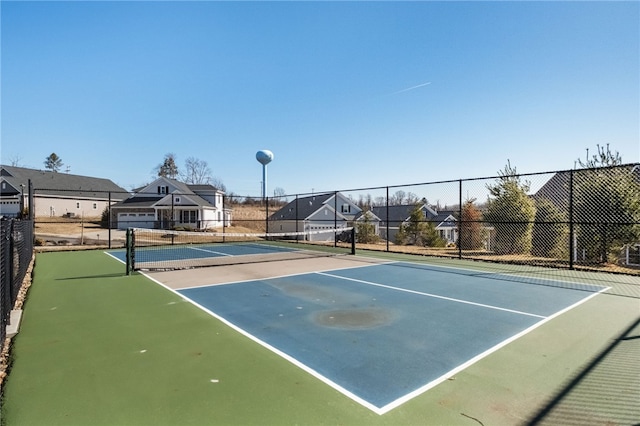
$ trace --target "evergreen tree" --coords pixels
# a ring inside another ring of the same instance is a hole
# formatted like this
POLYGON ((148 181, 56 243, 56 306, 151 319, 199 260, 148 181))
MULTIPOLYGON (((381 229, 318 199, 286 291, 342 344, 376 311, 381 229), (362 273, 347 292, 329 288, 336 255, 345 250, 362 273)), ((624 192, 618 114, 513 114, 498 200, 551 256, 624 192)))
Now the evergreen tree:
POLYGON ((63 165, 62 161, 59 156, 55 153, 51 153, 44 161, 45 169, 50 170, 54 172, 58 172, 62 166, 63 165))
POLYGON ((585 162, 578 158, 577 163, 584 169, 574 172, 574 220, 577 224, 576 229, 578 248, 581 254, 578 258, 590 262, 604 263, 615 261, 623 245, 637 242, 640 238, 640 180, 630 167, 614 167, 624 164, 618 152, 612 152, 608 143, 606 147, 597 145, 597 153, 589 157, 588 148, 585 162))
POLYGON ((566 258, 568 245, 569 231, 566 217, 552 202, 545 198, 536 201, 536 208, 535 221, 533 229, 532 244, 532 254, 536 256, 555 258, 566 258))
POLYGON ((164 162, 157 167, 157 176, 162 177, 166 177, 174 179, 179 175, 178 168, 176 162, 176 158, 175 154, 170 153, 165 155, 164 162))
POLYGON ((365 211, 362 216, 362 220, 356 223, 356 242, 365 244, 374 243, 378 242, 379 238, 376 232, 375 226, 372 222, 372 216, 369 211, 365 211))
POLYGON ((403 245, 417 245, 435 247, 445 247, 446 241, 439 237, 434 224, 425 220, 426 219, 420 205, 416 205, 410 214, 408 221, 400 225, 400 229, 396 235, 396 243, 403 245))
POLYGON ((576 231, 578 247, 580 254, 579 259, 598 263, 615 262, 623 245, 637 242, 640 238, 640 182, 629 167, 617 167, 615 168, 591 168, 575 172, 574 181, 574 214, 573 218, 576 224, 576 231))
POLYGON ((533 223, 535 216, 535 206, 533 201, 527 194, 531 186, 528 182, 521 182, 515 168, 511 167, 509 161, 503 171, 499 172, 499 177, 495 184, 487 186, 491 196, 488 201, 484 219, 495 228, 495 252, 499 254, 529 254, 532 247, 532 237, 533 223))

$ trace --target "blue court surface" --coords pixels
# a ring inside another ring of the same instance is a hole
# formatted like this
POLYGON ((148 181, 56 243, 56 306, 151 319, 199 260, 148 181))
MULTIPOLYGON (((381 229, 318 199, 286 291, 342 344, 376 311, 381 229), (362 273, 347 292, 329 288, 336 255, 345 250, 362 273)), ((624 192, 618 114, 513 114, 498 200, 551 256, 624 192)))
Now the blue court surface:
POLYGON ((564 288, 561 282, 538 285, 517 282, 510 277, 460 269, 451 269, 400 262, 287 276, 178 290, 180 294, 246 335, 292 362, 378 414, 382 414, 443 381, 480 359, 561 313, 602 291, 604 287, 583 285, 580 290, 564 288))
MULTIPOLYGON (((257 255, 278 252, 283 252, 296 251, 299 249, 272 245, 256 243, 220 243, 218 244, 195 244, 193 245, 181 244, 173 246, 143 247, 136 248, 136 261, 141 263, 148 262, 161 262, 187 260, 192 260, 230 256, 257 255)), ((124 263, 126 260, 126 250, 113 250, 108 253, 124 263)))

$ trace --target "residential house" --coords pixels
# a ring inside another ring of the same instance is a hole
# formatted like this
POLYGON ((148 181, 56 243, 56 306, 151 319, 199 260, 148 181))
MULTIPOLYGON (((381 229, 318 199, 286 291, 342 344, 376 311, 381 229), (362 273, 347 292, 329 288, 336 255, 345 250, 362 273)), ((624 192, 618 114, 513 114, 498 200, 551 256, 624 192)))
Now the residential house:
POLYGON ((340 193, 336 192, 296 198, 269 217, 268 226, 268 232, 272 233, 281 232, 309 232, 307 239, 314 241, 334 240, 334 233, 320 233, 320 231, 352 227, 356 221, 362 217, 362 210, 351 200, 340 193))
POLYGON ((160 177, 147 186, 136 189, 130 197, 116 204, 111 207, 111 222, 117 224, 117 229, 125 229, 130 227, 164 229, 182 227, 203 230, 228 226, 231 221, 231 210, 224 207, 224 192, 209 184, 188 184, 165 177, 160 177))
MULTIPOLYGON (((412 204, 409 205, 373 206, 372 211, 380 220, 380 231, 379 235, 384 239, 394 242, 401 225, 408 223, 412 212, 417 206, 412 204)), ((422 212, 424 220, 434 224, 436 230, 441 238, 451 244, 456 244, 458 236, 458 231, 457 220, 454 215, 454 211, 436 211, 435 208, 426 204, 418 206, 422 212)))
POLYGON ((109 204, 129 197, 128 191, 107 179, 75 175, 71 174, 12 166, 0 165, 0 216, 18 216, 22 209, 31 209, 35 217, 54 217, 58 216, 77 217, 100 217, 109 204), (29 206, 29 181, 33 189, 32 199, 34 204, 29 206))

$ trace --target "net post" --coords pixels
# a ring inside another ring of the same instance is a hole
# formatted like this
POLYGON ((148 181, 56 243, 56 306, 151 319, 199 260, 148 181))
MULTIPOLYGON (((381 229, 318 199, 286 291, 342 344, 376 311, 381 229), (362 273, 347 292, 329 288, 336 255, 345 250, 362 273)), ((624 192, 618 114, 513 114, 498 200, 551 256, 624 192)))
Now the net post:
POLYGON ((135 233, 133 228, 127 228, 126 233, 126 256, 125 254, 126 262, 126 275, 130 275, 135 269, 135 233))
POLYGON ((127 228, 126 233, 125 245, 126 247, 125 261, 126 267, 126 275, 130 275, 131 269, 130 261, 131 259, 131 228, 127 228))
POLYGON ((351 230, 351 255, 355 255, 356 253, 356 229, 354 225, 351 230))
POLYGON ((110 249, 112 248, 111 237, 112 239, 111 230, 111 191, 109 191, 108 194, 107 218, 108 234, 108 248, 110 249))

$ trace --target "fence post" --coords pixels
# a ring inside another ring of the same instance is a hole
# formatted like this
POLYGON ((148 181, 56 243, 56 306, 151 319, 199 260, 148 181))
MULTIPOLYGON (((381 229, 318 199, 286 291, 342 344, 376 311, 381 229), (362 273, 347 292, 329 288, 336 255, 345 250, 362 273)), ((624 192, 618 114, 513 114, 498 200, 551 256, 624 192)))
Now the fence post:
POLYGON ((111 232, 111 191, 109 191, 108 196, 108 206, 107 211, 108 215, 107 219, 108 233, 108 248, 110 249, 112 248, 111 237, 112 237, 111 232))
MULTIPOLYGON (((295 197, 295 226, 296 238, 296 242, 300 241, 300 236, 298 232, 303 232, 306 230, 304 224, 303 222, 303 224, 302 231, 301 231, 299 221, 299 195, 301 194, 296 194, 295 197)), ((302 235, 303 242, 306 237, 305 238, 304 232, 302 235)))
POLYGON ((269 216, 269 197, 265 194, 264 198, 265 204, 265 234, 268 234, 269 232, 269 224, 268 220, 269 216))
POLYGON ((574 257, 575 245, 574 238, 575 234, 574 227, 573 206, 574 202, 573 198, 574 186, 574 172, 572 169, 569 174, 569 269, 574 269, 574 257))
POLYGON ((389 243, 390 237, 389 230, 390 232, 389 223, 390 219, 389 218, 389 186, 387 186, 386 189, 386 202, 385 200, 386 208, 386 252, 389 252, 389 243))
POLYGON ((459 210, 458 233, 458 258, 462 260, 462 227, 463 223, 462 204, 462 180, 463 179, 459 180, 459 210))
POLYGON ((28 181, 28 194, 29 192, 28 201, 28 219, 30 220, 34 220, 35 218, 35 211, 33 187, 33 184, 30 178, 28 181))
POLYGON ((225 238, 227 222, 227 217, 224 206, 229 202, 229 205, 231 205, 231 201, 226 199, 227 198, 226 194, 222 194, 222 205, 221 207, 223 212, 222 231, 222 240, 223 244, 225 242, 225 238))
MULTIPOLYGON (((336 190, 334 193, 334 231, 337 229, 337 196, 338 192, 336 190)), ((334 232, 334 243, 334 247, 337 247, 338 237, 337 232, 334 232)))

